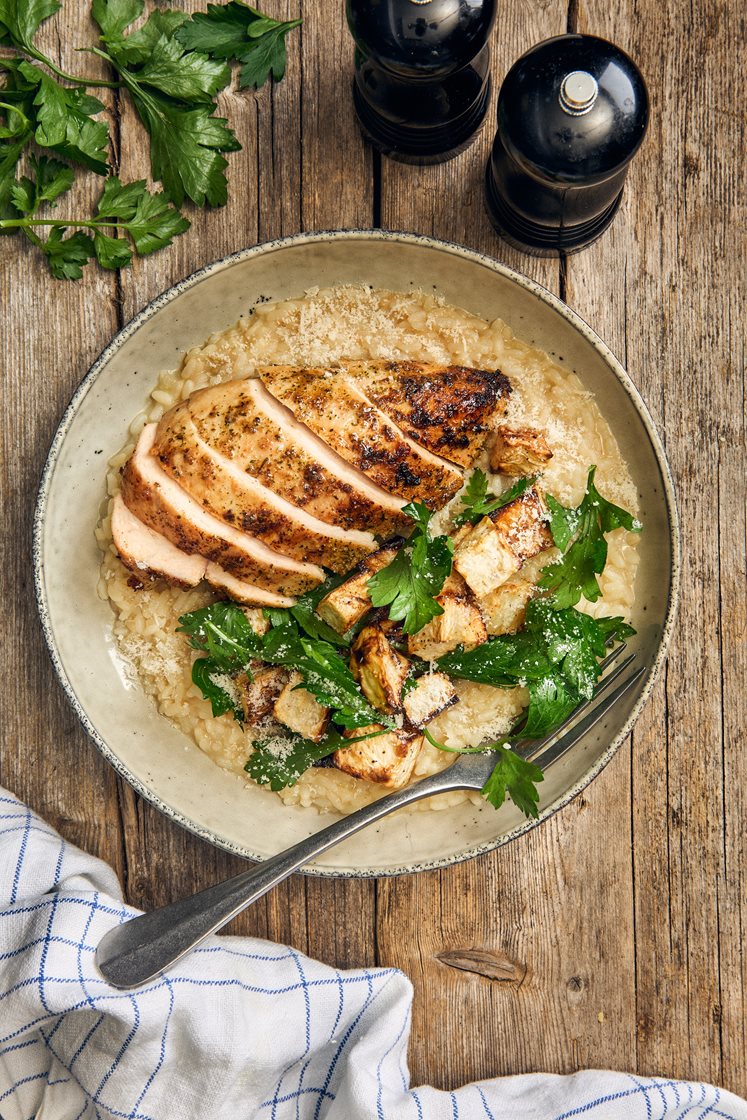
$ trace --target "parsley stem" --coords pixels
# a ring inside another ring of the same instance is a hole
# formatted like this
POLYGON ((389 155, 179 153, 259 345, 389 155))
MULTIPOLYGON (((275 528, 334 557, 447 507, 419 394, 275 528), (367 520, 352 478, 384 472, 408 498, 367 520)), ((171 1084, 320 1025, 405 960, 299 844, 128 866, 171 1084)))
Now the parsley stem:
MULTIPOLYGON (((23 112, 16 106, 12 104, 0 101, 0 110, 6 111, 6 114, 14 114, 18 116, 23 123, 23 131, 30 134, 31 127, 30 122, 23 112)), ((4 136, 4 133, 10 131, 3 128, 0 132, 0 138, 15 138, 12 136, 4 136)))
POLYGON ((32 226, 46 226, 64 228, 70 227, 99 229, 104 228, 127 228, 127 223, 104 220, 53 219, 44 219, 31 216, 17 219, 0 219, 0 229, 27 229, 32 226))
POLYGON ((38 248, 43 247, 43 241, 31 230, 25 227, 23 231, 28 240, 38 248))
POLYGON ((34 47, 26 47, 26 54, 48 67, 53 74, 63 78, 67 82, 73 82, 77 85, 98 86, 104 86, 110 90, 119 90, 122 82, 109 82, 101 77, 79 77, 74 74, 69 74, 58 66, 49 58, 34 47))
POLYGON ((437 741, 430 733, 427 728, 423 728, 424 735, 428 742, 437 749, 450 753, 467 754, 487 753, 495 750, 499 748, 505 748, 508 744, 500 743, 493 743, 471 748, 462 748, 450 747, 437 741))

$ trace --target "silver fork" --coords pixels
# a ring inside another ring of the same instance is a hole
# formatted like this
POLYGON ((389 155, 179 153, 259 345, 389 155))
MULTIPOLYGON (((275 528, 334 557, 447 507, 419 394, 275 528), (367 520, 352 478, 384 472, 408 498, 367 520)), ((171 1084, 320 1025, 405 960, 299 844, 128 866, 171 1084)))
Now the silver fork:
MULTIPOLYGON (((128 990, 143 985, 168 968, 295 871, 336 844, 401 807, 438 793, 456 790, 481 790, 497 762, 494 751, 479 754, 461 755, 451 767, 390 794, 337 821, 277 855, 228 880, 208 888, 188 898, 135 917, 109 931, 98 944, 95 960, 101 975, 114 987, 128 990)), ((561 757, 610 710, 617 700, 637 682, 646 670, 641 668, 619 681, 635 657, 631 654, 603 677, 592 699, 579 705, 561 727, 542 741, 510 740, 521 755, 544 769, 561 757)), ((623 643, 601 665, 607 669, 625 649, 623 643)))

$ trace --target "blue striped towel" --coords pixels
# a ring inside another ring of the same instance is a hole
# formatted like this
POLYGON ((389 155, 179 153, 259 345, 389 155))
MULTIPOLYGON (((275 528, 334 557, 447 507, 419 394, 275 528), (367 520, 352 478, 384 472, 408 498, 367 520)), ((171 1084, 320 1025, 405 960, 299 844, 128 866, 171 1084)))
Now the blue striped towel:
POLYGON ((214 937, 169 973, 134 993, 116 992, 95 971, 94 950, 104 931, 136 912, 123 904, 117 878, 108 866, 73 847, 13 796, 0 788, 0 1114, 1 1120, 224 1120, 479 1120, 638 1120, 705 1120, 709 1117, 747 1120, 747 1102, 709 1085, 592 1070, 571 1076, 523 1075, 472 1084, 450 1092, 410 1087, 406 1056, 412 995, 409 980, 395 969, 334 970, 287 947, 247 938, 214 937))

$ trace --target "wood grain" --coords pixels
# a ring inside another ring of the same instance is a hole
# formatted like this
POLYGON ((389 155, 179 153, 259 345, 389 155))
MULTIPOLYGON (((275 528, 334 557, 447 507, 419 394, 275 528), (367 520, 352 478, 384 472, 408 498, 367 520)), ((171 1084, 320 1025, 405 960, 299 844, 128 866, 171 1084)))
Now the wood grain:
MULTIPOLYGON (((0 246, 1 338, 4 361, 4 401, 1 445, 3 532, 0 536, 4 590, 1 603, 5 674, 0 755, 0 780, 63 831, 70 840, 110 860, 118 871, 123 870, 124 840, 116 818, 116 778, 92 748, 58 686, 48 658, 35 609, 31 557, 31 520, 34 496, 52 437, 66 404, 90 364, 117 329, 116 276, 92 269, 80 283, 54 283, 31 245, 18 235, 3 238, 0 246)), ((84 6, 69 4, 53 23, 46 24, 39 44, 63 67, 78 67, 73 45, 90 40, 91 28, 84 6)), ((83 177, 60 208, 60 215, 91 210, 100 190, 100 180, 93 175, 83 177)), ((87 72, 93 76, 104 75, 97 59, 88 56, 87 72)), ((100 98, 111 105, 104 90, 100 98)))
POLYGON ((745 458, 743 341, 733 330, 745 307, 737 191, 746 171, 737 115, 730 110, 731 79, 725 62, 744 28, 736 5, 683 9, 673 5, 649 8, 644 22, 634 2, 610 8, 597 0, 584 0, 579 9, 579 29, 614 38, 638 60, 651 88, 653 129, 632 168, 623 210, 608 237, 569 262, 567 298, 610 342, 643 392, 663 433, 676 485, 682 524, 683 594, 666 677, 634 735, 630 779, 633 814, 633 876, 636 959, 636 1059, 639 1070, 683 1077, 696 1068, 702 1077, 744 1091, 747 1083, 745 1033, 744 880, 746 841, 742 827, 747 766, 743 743, 745 720, 745 458))
MULTIPOLYGON (((598 0, 509 0, 501 5, 493 43, 495 88, 489 120, 475 144, 457 159, 433 168, 414 168, 375 158, 359 138, 350 103, 352 47, 338 0, 265 0, 263 7, 277 18, 302 13, 304 26, 289 37, 288 75, 278 87, 223 94, 222 105, 244 147, 230 157, 230 202, 222 211, 189 213, 193 228, 172 247, 115 276, 91 269, 80 283, 55 283, 21 238, 3 239, 0 266, 6 405, 2 417, 3 559, 7 590, 2 605, 6 655, 0 778, 73 841, 113 863, 135 905, 155 906, 239 870, 240 863, 174 826, 119 781, 86 740, 54 679, 35 615, 30 563, 31 501, 55 425, 87 366, 118 328, 155 295, 205 263, 261 240, 305 229, 378 225, 430 233, 491 253, 565 297, 614 348, 641 389, 666 442, 678 490, 683 526, 683 597, 669 665, 627 744, 592 786, 550 821, 501 851, 439 873, 376 882, 293 878, 234 923, 234 929, 292 944, 338 966, 399 965, 416 984, 410 1061, 414 1080, 450 1087, 477 1077, 540 1069, 562 1072, 593 1065, 710 1080, 747 1094, 747 858, 746 665, 744 296, 737 249, 744 234, 736 187, 745 180, 743 126, 733 95, 742 18, 739 5, 718 0, 697 9, 681 1, 625 0, 612 8, 598 0), (622 209, 610 231, 594 247, 563 262, 524 257, 495 237, 483 207, 482 176, 493 133, 495 91, 509 66, 529 45, 569 27, 612 38, 639 60, 653 95, 652 128, 630 176, 622 209)), ((148 174, 143 132, 125 96, 109 96, 118 159, 128 179, 148 174)), ((84 5, 69 4, 44 30, 43 45, 69 68, 81 65, 73 47, 91 39, 84 5)), ((66 205, 89 207, 98 186, 89 175, 66 205)))

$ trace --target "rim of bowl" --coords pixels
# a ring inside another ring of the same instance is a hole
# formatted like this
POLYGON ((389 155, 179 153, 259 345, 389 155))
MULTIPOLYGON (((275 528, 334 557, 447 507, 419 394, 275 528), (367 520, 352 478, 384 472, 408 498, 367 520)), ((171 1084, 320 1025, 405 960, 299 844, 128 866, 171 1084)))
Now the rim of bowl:
POLYGON ((536 819, 527 819, 498 837, 451 856, 380 870, 324 868, 311 864, 300 869, 304 874, 328 878, 358 878, 389 877, 451 866, 498 849, 546 821, 576 797, 604 769, 630 733, 653 688, 666 657, 676 614, 680 585, 680 529, 675 490, 666 454, 650 413, 635 384, 611 350, 582 317, 545 287, 484 253, 448 241, 406 231, 358 228, 304 232, 264 242, 228 255, 195 271, 152 299, 121 328, 96 359, 74 393, 61 418, 51 444, 39 484, 33 521, 32 558, 37 606, 44 637, 59 682, 80 723, 101 754, 140 796, 188 831, 222 849, 251 861, 260 862, 264 859, 240 845, 227 841, 161 800, 157 793, 141 782, 107 744, 80 703, 60 659, 50 618, 43 574, 43 537, 48 494, 60 449, 80 405, 107 362, 152 315, 211 274, 252 257, 306 243, 353 240, 399 242, 444 251, 490 269, 531 292, 570 323, 596 349, 628 394, 649 436, 660 469, 669 522, 670 590, 657 654, 645 677, 641 692, 625 724, 581 779, 560 797, 543 808, 536 819))

